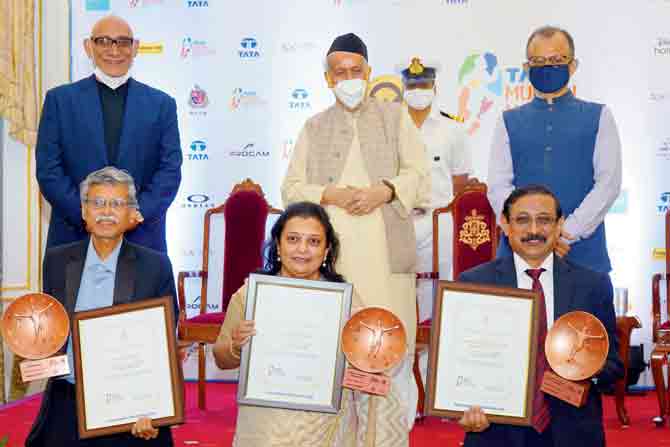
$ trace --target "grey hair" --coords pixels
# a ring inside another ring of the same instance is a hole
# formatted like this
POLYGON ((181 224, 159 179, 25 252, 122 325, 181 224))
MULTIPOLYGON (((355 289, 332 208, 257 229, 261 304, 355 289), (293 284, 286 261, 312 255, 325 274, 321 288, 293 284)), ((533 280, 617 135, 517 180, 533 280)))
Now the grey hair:
POLYGON ((91 186, 100 185, 128 185, 128 206, 132 208, 138 208, 135 183, 132 177, 127 171, 112 166, 108 166, 91 173, 80 183, 80 199, 82 203, 85 203, 88 197, 88 192, 91 186))
POLYGON ((529 55, 529 48, 533 40, 538 36, 547 39, 553 37, 554 34, 559 33, 563 34, 566 39, 568 43, 570 52, 570 56, 574 58, 575 54, 575 47, 574 40, 570 33, 566 30, 559 27, 547 25, 539 28, 533 31, 529 37, 527 41, 526 48, 526 57, 530 56, 529 55))

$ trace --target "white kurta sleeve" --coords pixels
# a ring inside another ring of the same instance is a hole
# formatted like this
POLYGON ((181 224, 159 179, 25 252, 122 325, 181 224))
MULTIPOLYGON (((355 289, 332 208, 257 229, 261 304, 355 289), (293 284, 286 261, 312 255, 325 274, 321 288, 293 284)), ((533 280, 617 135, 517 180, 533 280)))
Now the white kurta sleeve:
POLYGON ((589 237, 603 221, 610 208, 620 193, 622 180, 622 167, 621 144, 616 124, 608 107, 604 106, 601 112, 598 132, 596 139, 593 158, 594 172, 594 186, 571 215, 566 218, 564 229, 577 239, 589 237))
POLYGON ((488 169, 488 198, 494 211, 500 220, 504 201, 514 189, 513 182, 514 177, 513 166, 509 138, 502 116, 498 121, 495 128, 492 141, 488 169))

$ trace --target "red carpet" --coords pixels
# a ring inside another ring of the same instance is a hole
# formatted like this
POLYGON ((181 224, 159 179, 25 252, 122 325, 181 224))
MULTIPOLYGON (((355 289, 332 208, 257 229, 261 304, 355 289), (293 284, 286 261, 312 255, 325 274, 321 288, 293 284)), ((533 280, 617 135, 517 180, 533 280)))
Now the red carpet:
MULTIPOLYGON (((173 429, 176 446, 219 447, 230 445, 233 437, 236 412, 235 407, 235 398, 236 386, 232 384, 215 383, 208 385, 208 405, 210 409, 204 412, 197 409, 195 398, 195 385, 189 382, 186 386, 186 396, 187 424, 173 429)), ((608 447, 642 446, 647 447, 670 447, 670 429, 667 425, 663 428, 656 428, 651 421, 658 411, 657 403, 654 392, 650 392, 643 396, 629 396, 626 400, 628 411, 631 417, 631 426, 626 429, 621 429, 615 415, 613 397, 605 397, 605 422, 607 434, 608 447)), ((40 405, 40 396, 35 396, 0 408, 0 439, 9 434, 8 447, 21 447, 40 405)), ((455 423, 442 421, 435 418, 427 418, 425 422, 416 426, 411 434, 411 446, 423 446, 458 447, 463 435, 455 423)))

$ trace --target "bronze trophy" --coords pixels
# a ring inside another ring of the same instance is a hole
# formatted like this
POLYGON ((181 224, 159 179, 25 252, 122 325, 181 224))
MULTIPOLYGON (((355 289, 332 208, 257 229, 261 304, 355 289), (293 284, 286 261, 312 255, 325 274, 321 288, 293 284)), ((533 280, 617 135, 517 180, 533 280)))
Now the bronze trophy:
POLYGON ((590 378, 602 369, 606 361, 609 348, 609 340, 607 332, 603 324, 592 314, 581 311, 572 311, 557 319, 545 338, 545 351, 548 363, 553 371, 545 371, 541 387, 542 391, 578 407, 582 406, 586 401, 591 384, 590 378))
POLYGON ((380 307, 369 307, 356 312, 345 325, 342 334, 342 345, 345 356, 352 367, 346 368, 343 382, 343 386, 371 394, 382 395, 388 394, 390 387, 390 378, 382 373, 391 369, 402 361, 407 348, 407 340, 405 328, 401 320, 394 314, 388 310, 380 307))
POLYGON ((25 294, 13 301, 5 311, 0 324, 0 329, 4 340, 15 355, 29 360, 20 362, 20 368, 23 382, 31 381, 70 373, 67 355, 51 356, 61 349, 67 340, 70 327, 69 318, 65 309, 59 301, 49 295, 41 293, 25 294))

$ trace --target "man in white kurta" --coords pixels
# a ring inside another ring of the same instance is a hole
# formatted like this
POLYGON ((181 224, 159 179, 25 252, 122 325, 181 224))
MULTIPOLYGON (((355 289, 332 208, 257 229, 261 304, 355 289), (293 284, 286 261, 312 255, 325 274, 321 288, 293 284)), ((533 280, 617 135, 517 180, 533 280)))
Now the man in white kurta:
POLYGON ((382 103, 364 96, 370 72, 365 45, 353 33, 336 38, 329 50, 327 80, 336 95, 336 104, 308 120, 298 139, 281 189, 284 204, 305 200, 324 204, 342 244, 337 269, 353 285, 365 306, 383 306, 391 310, 403 321, 408 337, 408 350, 406 359, 389 374, 393 377, 391 392, 387 397, 374 397, 376 410, 368 422, 368 406, 370 400, 367 394, 355 393, 359 423, 359 445, 374 446, 409 446, 408 434, 412 423, 407 417, 411 388, 416 386, 411 371, 416 328, 415 291, 415 238, 411 218, 412 208, 428 206, 430 184, 424 147, 416 128, 396 104, 382 103))

